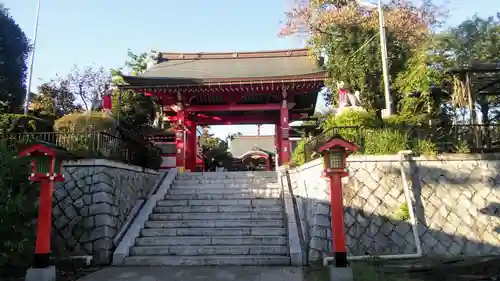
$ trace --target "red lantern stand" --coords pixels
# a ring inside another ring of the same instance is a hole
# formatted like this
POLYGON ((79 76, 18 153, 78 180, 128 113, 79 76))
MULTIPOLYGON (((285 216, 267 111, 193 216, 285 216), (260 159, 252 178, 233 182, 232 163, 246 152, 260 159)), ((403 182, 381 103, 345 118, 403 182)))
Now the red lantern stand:
POLYGON ((348 176, 348 173, 346 167, 346 159, 349 154, 358 150, 357 146, 338 137, 334 137, 329 141, 318 149, 318 152, 323 155, 325 170, 324 169, 325 176, 329 178, 330 184, 331 210, 331 215, 332 237, 333 241, 332 245, 333 255, 335 263, 335 267, 348 267, 346 250, 343 209, 342 187, 341 178, 348 176))
POLYGON ((62 160, 73 158, 71 154, 64 149, 49 143, 38 142, 22 150, 19 154, 20 157, 29 157, 32 164, 32 172, 29 179, 34 182, 39 182, 41 187, 37 230, 36 241, 36 245, 34 259, 34 269, 46 268, 50 267, 51 235, 52 198, 54 183, 58 181, 64 181, 64 177, 62 173, 62 160))

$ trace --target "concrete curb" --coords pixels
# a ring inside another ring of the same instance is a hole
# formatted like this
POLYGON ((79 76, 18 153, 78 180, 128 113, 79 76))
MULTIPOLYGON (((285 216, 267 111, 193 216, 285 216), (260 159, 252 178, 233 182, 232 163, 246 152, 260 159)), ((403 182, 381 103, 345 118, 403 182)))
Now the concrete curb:
POLYGON ((141 230, 148 219, 154 208, 159 200, 163 200, 167 192, 170 188, 177 174, 177 168, 173 168, 168 171, 168 173, 161 183, 155 194, 149 197, 128 229, 126 233, 121 240, 113 255, 112 265, 123 265, 125 257, 129 256, 130 248, 134 245, 136 238, 138 238, 141 230))
POLYGON ((305 265, 304 255, 303 254, 299 234, 297 220, 294 209, 292 197, 286 185, 288 184, 287 180, 283 180, 284 173, 281 169, 278 172, 278 180, 283 189, 283 198, 285 206, 286 221, 285 226, 287 232, 289 251, 292 266, 301 266, 305 265))

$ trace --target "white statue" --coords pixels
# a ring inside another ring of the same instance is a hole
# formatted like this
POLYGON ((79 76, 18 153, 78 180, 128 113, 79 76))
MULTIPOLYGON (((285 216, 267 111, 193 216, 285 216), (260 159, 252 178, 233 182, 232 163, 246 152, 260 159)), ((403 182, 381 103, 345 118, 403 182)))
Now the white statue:
POLYGON ((339 108, 337 114, 341 114, 344 110, 345 109, 362 109, 361 105, 360 96, 360 92, 355 90, 354 95, 347 84, 342 81, 339 82, 337 82, 337 86, 339 93, 339 108))
POLYGON ((150 50, 147 57, 147 69, 149 69, 155 65, 157 64, 159 57, 160 54, 156 51, 152 50, 150 50))

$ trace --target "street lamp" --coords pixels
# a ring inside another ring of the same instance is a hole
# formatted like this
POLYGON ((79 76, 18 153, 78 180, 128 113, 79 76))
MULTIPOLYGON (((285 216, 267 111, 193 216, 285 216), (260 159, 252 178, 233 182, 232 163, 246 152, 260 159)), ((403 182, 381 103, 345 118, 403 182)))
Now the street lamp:
POLYGON ((384 17, 382 1, 378 0, 378 5, 366 2, 362 2, 361 0, 357 0, 358 4, 365 7, 373 9, 377 8, 379 15, 379 29, 381 49, 381 53, 383 76, 384 83, 385 105, 385 112, 383 109, 383 116, 388 116, 392 115, 392 99, 390 94, 390 90, 388 68, 388 64, 387 45, 385 21, 384 17))
POLYGON ((39 17, 41 0, 37 0, 37 5, 35 23, 33 41, 33 47, 30 61, 29 66, 29 70, 27 80, 26 90, 26 94, 24 104, 24 114, 27 115, 28 113, 29 102, 29 98, 30 94, 33 70, 34 61, 36 44, 38 29, 39 17))

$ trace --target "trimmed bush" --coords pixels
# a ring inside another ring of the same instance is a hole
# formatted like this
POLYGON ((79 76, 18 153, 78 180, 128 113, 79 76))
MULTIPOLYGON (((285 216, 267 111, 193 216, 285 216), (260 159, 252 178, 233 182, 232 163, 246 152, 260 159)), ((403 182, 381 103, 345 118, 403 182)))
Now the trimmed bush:
POLYGON ((0 134, 21 133, 44 132, 52 132, 52 122, 48 121, 32 116, 28 115, 16 114, 0 114, 0 134))
POLYGON ((56 120, 54 124, 54 131, 64 133, 77 133, 100 132, 106 132, 110 133, 114 135, 117 125, 115 120, 110 116, 106 113, 102 112, 85 112, 83 113, 74 113, 66 115, 56 120))

